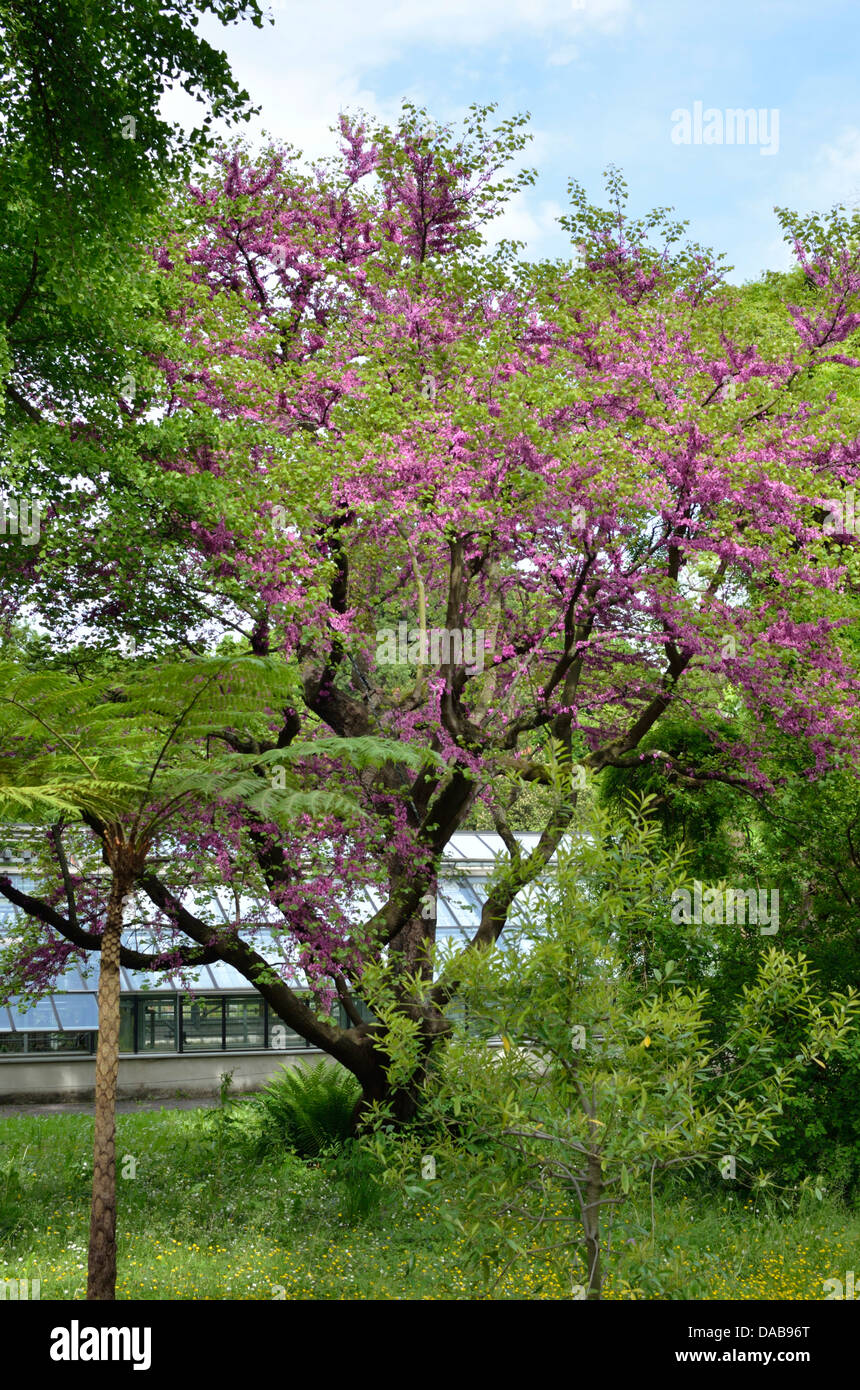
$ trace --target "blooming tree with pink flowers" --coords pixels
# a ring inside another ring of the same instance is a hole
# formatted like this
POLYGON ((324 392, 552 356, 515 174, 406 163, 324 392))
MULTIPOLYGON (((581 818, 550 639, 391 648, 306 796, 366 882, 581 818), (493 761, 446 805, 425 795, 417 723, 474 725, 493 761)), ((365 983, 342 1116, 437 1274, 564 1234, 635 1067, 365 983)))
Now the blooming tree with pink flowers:
MULTIPOLYGON (((858 681, 846 628, 856 537, 824 527, 828 506, 860 477, 854 371, 859 364, 860 261, 849 243, 819 252, 797 242, 804 292, 756 324, 744 298, 662 212, 638 222, 626 215, 624 183, 609 173, 610 209, 592 208, 574 183, 567 226, 579 263, 524 264, 513 244, 488 245, 485 229, 523 180, 507 172, 525 140, 519 120, 490 130, 487 111, 475 109, 458 135, 407 106, 396 129, 341 118, 341 156, 309 170, 293 150, 233 151, 172 210, 153 272, 165 318, 163 345, 125 427, 146 458, 153 489, 181 497, 146 540, 155 557, 144 592, 137 557, 115 546, 97 581, 82 579, 90 618, 119 633, 161 600, 174 641, 199 650, 232 645, 268 658, 278 674, 249 719, 206 734, 206 760, 276 789, 291 747, 306 750, 289 764, 310 786, 343 789, 361 808, 349 825, 330 815, 288 824, 264 808, 208 803, 178 831, 184 854, 137 885, 159 913, 165 941, 193 940, 237 966, 291 1028, 353 1070, 368 1101, 390 1099, 401 1118, 413 1112, 427 1055, 449 1028, 445 1013, 457 975, 433 982, 434 894, 444 848, 482 803, 508 850, 509 862, 493 882, 468 951, 497 941, 518 892, 539 873, 575 819, 582 790, 604 770, 660 758, 669 776, 692 785, 717 778, 763 796, 776 782, 786 737, 810 779, 854 758, 858 681), (394 970, 396 1002, 421 1039, 414 1076, 390 1093, 384 1030, 359 1008, 364 969, 384 958, 394 970), (707 758, 682 766, 658 746, 664 716, 691 721, 707 734, 707 758), (528 783, 544 788, 537 848, 524 854, 512 828, 516 799, 528 783), (237 920, 219 928, 186 895, 206 882, 233 890, 237 920), (264 925, 282 945, 283 965, 267 964, 254 935, 264 925), (379 910, 361 921, 355 907, 362 886, 374 886, 379 910), (384 758, 385 741, 414 749, 415 763, 384 758), (170 548, 181 582, 158 568, 170 548)), ((54 542, 81 574, 104 521, 78 496, 76 528, 54 542)), ((53 904, 50 930, 63 939, 63 911, 53 904)), ((43 610, 63 602, 42 588, 43 610)))

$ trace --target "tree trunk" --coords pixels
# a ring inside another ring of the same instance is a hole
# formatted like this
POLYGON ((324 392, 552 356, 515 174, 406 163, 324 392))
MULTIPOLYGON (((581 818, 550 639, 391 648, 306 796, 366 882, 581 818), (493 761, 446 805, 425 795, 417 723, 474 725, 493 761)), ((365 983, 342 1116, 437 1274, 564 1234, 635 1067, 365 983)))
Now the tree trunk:
POLYGON ((422 1037, 421 1053, 409 1081, 393 1087, 386 1073, 389 1058, 370 1041, 359 1068, 353 1070, 362 1087, 362 1093, 353 1112, 353 1126, 356 1133, 360 1132, 366 1114, 375 1101, 388 1105, 390 1118, 397 1127, 408 1125, 416 1116, 421 1108, 423 1087, 431 1054, 435 1047, 443 1045, 450 1030, 450 1023, 441 1015, 422 1037))
POLYGON ((588 1277, 586 1296, 588 1300, 600 1300, 602 1282, 600 1240, 600 1201, 604 1186, 601 1160, 599 1154, 592 1152, 588 1155, 587 1169, 586 1200, 583 1216, 584 1220, 585 1248, 588 1277))
POLYGON ((102 938, 98 1004, 98 1037, 96 1067, 93 1176, 88 1262, 87 1300, 114 1301, 116 1280, 116 1208, 115 1115, 119 1052, 120 1016, 120 950, 124 903, 129 887, 113 875, 105 928, 102 938))
POLYGON ((398 1128, 411 1122, 417 1116, 420 1106, 420 1087, 412 1088, 402 1087, 393 1089, 382 1076, 378 1085, 365 1083, 361 1096, 357 1102, 353 1114, 353 1130, 357 1135, 362 1131, 365 1118, 375 1101, 389 1105, 389 1118, 398 1128))

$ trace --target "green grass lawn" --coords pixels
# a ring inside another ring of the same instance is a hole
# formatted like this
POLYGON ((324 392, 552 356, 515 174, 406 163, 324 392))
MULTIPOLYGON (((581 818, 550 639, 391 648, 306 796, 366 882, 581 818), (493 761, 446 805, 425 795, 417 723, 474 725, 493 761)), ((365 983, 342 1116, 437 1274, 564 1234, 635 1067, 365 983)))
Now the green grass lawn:
MULTIPOLYGON (((117 1126, 119 1298, 216 1300, 327 1299, 568 1298, 576 1275, 569 1259, 534 1260, 511 1270, 490 1291, 468 1259, 463 1243, 432 1211, 390 1192, 366 1219, 347 1220, 347 1191, 323 1169, 288 1156, 279 1162, 252 1163, 221 1143, 214 1112, 164 1110, 119 1116, 117 1126)), ((823 1281, 860 1269, 860 1214, 828 1201, 777 1214, 755 1210, 748 1195, 727 1191, 725 1195, 676 1197, 659 1208, 656 1239, 619 1243, 622 1254, 605 1291, 609 1298, 714 1299, 823 1299, 823 1281)), ((42 1299, 81 1299, 85 1291, 92 1125, 89 1116, 25 1116, 0 1121, 0 1278, 40 1278, 42 1299)))

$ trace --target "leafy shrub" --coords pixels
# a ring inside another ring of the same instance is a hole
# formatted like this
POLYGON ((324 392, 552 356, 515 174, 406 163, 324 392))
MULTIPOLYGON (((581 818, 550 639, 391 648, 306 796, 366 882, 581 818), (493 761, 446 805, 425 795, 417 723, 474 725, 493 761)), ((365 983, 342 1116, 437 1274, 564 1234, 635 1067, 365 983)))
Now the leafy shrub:
POLYGON ((259 1097, 244 1098, 234 1103, 224 1112, 212 1110, 206 1113, 201 1123, 207 1133, 214 1132, 217 1138, 217 1127, 222 1126, 225 1142, 232 1148, 253 1159, 262 1159, 266 1153, 263 1137, 266 1126, 266 1114, 259 1097))
POLYGON ((860 1031, 855 1029, 850 1045, 829 1061, 826 1070, 809 1068, 802 1087, 787 1100, 784 1120, 775 1131, 778 1146, 774 1162, 785 1180, 795 1183, 816 1174, 832 1194, 853 1201, 860 1192, 860 1111, 857 1104, 857 1094, 860 1087, 860 1031))
POLYGON ((384 1194, 384 1170, 377 1156, 370 1152, 355 1139, 349 1138, 342 1146, 340 1150, 329 1158, 325 1166, 328 1174, 340 1189, 339 1206, 346 1223, 352 1224, 368 1217, 379 1208, 384 1194))
POLYGON ((0 1235, 10 1234, 18 1227, 20 1219, 20 1205, 23 1197, 24 1187, 22 1174, 15 1159, 10 1156, 0 1164, 0 1235))
MULTIPOLYGON (((469 1018, 488 1022, 499 1034, 502 1049, 493 1056, 480 1032, 461 1030, 425 1091, 423 1110, 440 1120, 433 1150, 417 1127, 390 1145, 384 1112, 377 1115, 377 1153, 408 1195, 427 1202, 464 1237, 468 1257, 483 1261, 488 1276, 498 1281, 507 1260, 527 1262, 555 1247, 587 1298, 599 1299, 606 1271, 612 1272, 608 1229, 637 1209, 648 1213, 655 1170, 724 1164, 761 1190, 775 1187, 772 1178, 758 1171, 762 1149, 775 1147, 774 1130, 810 1061, 825 1072, 848 1044, 860 1011, 857 992, 819 994, 807 956, 769 947, 760 951, 757 973, 730 1011, 718 1038, 705 1012, 706 990, 681 984, 674 959, 652 968, 644 988, 630 964, 648 958, 635 944, 647 940, 655 911, 667 911, 674 885, 685 881, 682 856, 662 851, 645 803, 634 804, 627 822, 595 815, 592 832, 558 848, 555 874, 532 885, 528 952, 500 942, 492 952, 468 953, 456 961, 458 988, 469 1018), (441 1181, 424 1176, 422 1151, 435 1159, 428 1167, 441 1181)), ((387 1032, 382 1043, 390 1056, 402 1039, 387 1032)), ((649 1212, 650 1241, 658 1238, 649 1212)))
MULTIPOLYGON (((258 1156, 282 1153, 285 1147, 303 1158, 318 1158, 324 1151, 342 1146, 351 1135, 353 1110, 360 1096, 360 1089, 354 1077, 346 1070, 322 1061, 311 1067, 283 1067, 251 1104, 257 1108, 260 1116, 259 1131, 255 1146, 258 1156)), ((243 1124, 249 1133, 248 1119, 235 1119, 234 1124, 243 1124)))

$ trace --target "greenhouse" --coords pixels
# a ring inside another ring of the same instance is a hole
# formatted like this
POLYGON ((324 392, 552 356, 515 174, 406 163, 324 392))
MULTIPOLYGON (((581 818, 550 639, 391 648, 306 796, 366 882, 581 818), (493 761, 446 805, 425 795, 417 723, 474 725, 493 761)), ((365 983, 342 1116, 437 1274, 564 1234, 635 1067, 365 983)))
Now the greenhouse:
MULTIPOLYGON (((322 1055, 286 1026, 240 972, 226 962, 220 960, 185 972, 186 989, 160 975, 122 968, 119 1095, 134 1095, 213 1091, 225 1070, 232 1070, 236 1090, 255 1086, 285 1060, 322 1055)), ((52 992, 34 1003, 19 997, 0 1007, 0 1099, 46 1099, 92 1094, 98 1025, 98 957, 68 965, 52 992)), ((498 834, 455 833, 443 857, 436 903, 438 940, 471 936, 478 923, 486 886, 498 857, 507 853, 498 834)), ((30 885, 26 850, 7 838, 5 871, 14 885, 26 891, 30 885)), ((20 912, 0 896, 0 933, 11 935, 20 912)), ((363 915, 369 916, 380 907, 374 891, 365 889, 363 915)), ((124 936, 124 945, 145 949, 135 929, 124 936)), ((258 938, 257 947, 270 961, 278 958, 270 936, 270 949, 258 938)), ((524 849, 533 848, 537 834, 519 836, 524 849)), ((215 895, 218 912, 228 922, 226 901, 215 895)), ((345 1013, 339 1022, 348 1027, 345 1013)))

